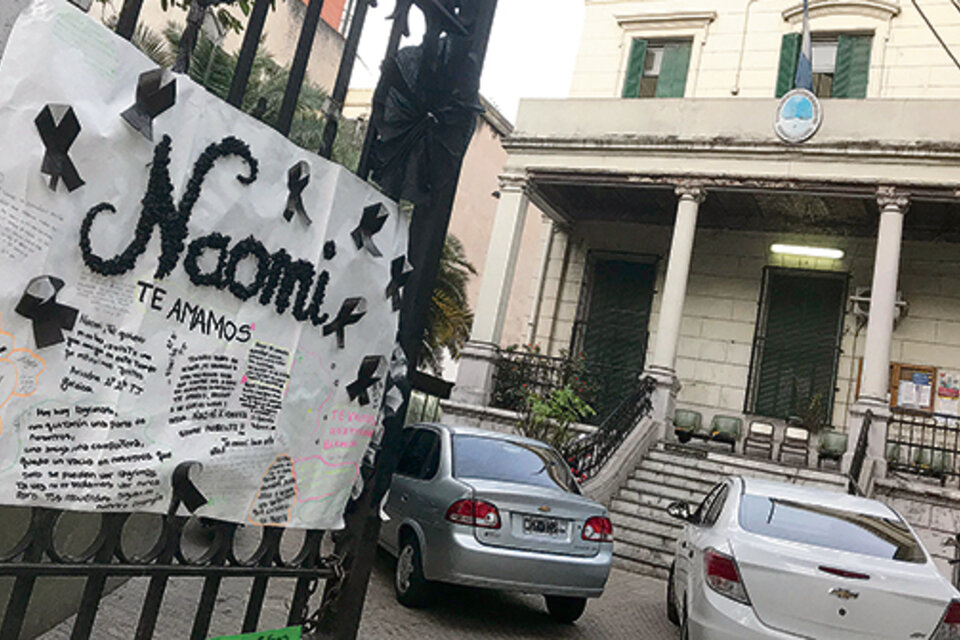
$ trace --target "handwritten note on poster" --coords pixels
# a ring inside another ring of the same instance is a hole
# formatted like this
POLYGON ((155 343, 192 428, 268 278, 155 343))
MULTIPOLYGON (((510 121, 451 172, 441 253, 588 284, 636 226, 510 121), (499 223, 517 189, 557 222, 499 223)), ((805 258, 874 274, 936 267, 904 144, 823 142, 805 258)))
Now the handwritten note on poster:
POLYGON ((260 525, 337 528, 363 453, 377 432, 386 379, 383 366, 394 349, 397 325, 389 265, 406 254, 408 224, 394 203, 341 167, 298 148, 271 129, 226 105, 183 76, 159 70, 132 46, 62 0, 38 0, 18 19, 0 66, 0 149, 0 225, 0 419, 0 503, 92 510, 164 511, 171 500, 171 473, 180 462, 200 462, 193 479, 208 501, 200 515, 260 525), (137 103, 138 87, 154 87, 164 100, 159 114, 137 103))

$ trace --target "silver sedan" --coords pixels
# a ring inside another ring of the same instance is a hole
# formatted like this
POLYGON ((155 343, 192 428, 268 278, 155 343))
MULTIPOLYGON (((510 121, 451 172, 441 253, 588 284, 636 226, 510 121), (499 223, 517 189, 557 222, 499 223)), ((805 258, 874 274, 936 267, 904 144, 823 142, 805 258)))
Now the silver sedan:
POLYGON ((578 485, 560 455, 548 445, 535 440, 471 428, 422 423, 404 430, 402 454, 384 508, 388 519, 381 528, 380 544, 398 558, 394 583, 397 601, 410 607, 427 604, 434 581, 543 594, 550 614, 559 621, 572 622, 581 616, 588 598, 601 596, 610 571, 613 535, 609 514, 603 506, 581 495, 578 485))

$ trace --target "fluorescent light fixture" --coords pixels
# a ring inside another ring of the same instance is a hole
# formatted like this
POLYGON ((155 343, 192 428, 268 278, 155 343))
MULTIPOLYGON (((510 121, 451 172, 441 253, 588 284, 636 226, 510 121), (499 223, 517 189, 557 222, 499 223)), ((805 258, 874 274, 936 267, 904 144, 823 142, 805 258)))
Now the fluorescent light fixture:
POLYGON ((845 256, 844 251, 837 249, 794 245, 780 244, 774 244, 769 248, 773 253, 802 256, 811 257, 835 259, 841 259, 845 256))

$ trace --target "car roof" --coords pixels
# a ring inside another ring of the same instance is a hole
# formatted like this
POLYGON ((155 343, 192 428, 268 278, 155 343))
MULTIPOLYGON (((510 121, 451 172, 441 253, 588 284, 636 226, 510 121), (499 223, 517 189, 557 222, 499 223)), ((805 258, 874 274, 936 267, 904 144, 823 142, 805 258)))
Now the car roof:
POLYGON ((754 478, 741 477, 744 487, 744 493, 816 505, 884 518, 898 518, 897 514, 888 506, 876 500, 854 496, 821 488, 754 478))
POLYGON ((516 443, 523 443, 547 447, 551 446, 541 441, 510 433, 505 433, 474 427, 434 422, 424 422, 410 425, 410 427, 427 425, 441 429, 446 431, 453 435, 464 435, 484 437, 509 441, 516 443))

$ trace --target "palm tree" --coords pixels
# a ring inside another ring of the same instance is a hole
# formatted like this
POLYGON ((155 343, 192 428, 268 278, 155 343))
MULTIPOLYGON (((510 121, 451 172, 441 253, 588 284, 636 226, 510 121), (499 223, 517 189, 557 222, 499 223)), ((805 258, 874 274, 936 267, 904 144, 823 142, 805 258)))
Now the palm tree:
MULTIPOLYGON (((467 300, 466 285, 477 269, 467 260, 463 244, 454 236, 448 233, 444 246, 418 365, 430 369, 437 375, 441 374, 444 350, 455 359, 469 337, 473 316, 467 300)), ((278 64, 271 53, 260 47, 254 59, 247 89, 241 109, 271 126, 276 122, 289 71, 278 64)), ((201 33, 191 58, 189 74, 192 79, 218 97, 225 98, 228 94, 238 56, 226 52, 201 33)), ((310 150, 319 149, 324 125, 322 110, 326 95, 322 88, 306 80, 302 84, 289 139, 300 147, 310 150)), ((171 22, 164 31, 166 42, 141 24, 131 41, 159 65, 170 66, 175 58, 174 53, 179 45, 180 29, 171 22)), ((357 166, 365 132, 363 127, 341 117, 339 131, 333 150, 333 159, 353 171, 357 166)))

